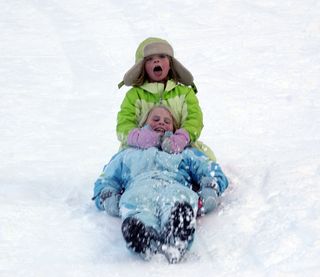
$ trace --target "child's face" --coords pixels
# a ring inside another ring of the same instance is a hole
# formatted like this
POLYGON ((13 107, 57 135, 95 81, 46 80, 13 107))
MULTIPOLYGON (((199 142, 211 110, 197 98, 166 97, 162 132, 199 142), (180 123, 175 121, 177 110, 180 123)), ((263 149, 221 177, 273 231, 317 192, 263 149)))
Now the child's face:
POLYGON ((170 68, 170 61, 168 56, 163 54, 158 54, 160 55, 152 55, 146 58, 145 67, 149 80, 149 81, 153 82, 157 82, 166 81, 170 68))
POLYGON ((167 131, 173 131, 173 119, 171 113, 165 109, 160 107, 156 108, 154 108, 150 113, 147 119, 147 124, 155 131, 163 134, 167 131))

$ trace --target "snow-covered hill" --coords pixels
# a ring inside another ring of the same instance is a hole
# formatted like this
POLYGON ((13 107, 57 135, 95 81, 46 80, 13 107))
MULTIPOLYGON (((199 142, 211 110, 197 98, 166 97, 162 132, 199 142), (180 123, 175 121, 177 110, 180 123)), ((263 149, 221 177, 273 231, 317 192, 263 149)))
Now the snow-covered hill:
POLYGON ((319 276, 320 272, 320 58, 320 2, 316 0, 222 1, 202 0, 156 1, 46 0, 1 0, 0 5, 0 210, 0 276, 252 276, 319 276), (127 88, 117 89, 117 84, 134 61, 134 52, 139 42, 149 36, 161 37, 170 41, 174 47, 176 55, 193 74, 199 91, 198 96, 204 114, 205 126, 200 139, 213 148, 223 169, 232 182, 217 211, 199 220, 197 234, 192 250, 179 265, 168 265, 163 257, 157 256, 150 262, 144 262, 126 250, 120 231, 120 221, 97 211, 91 201, 93 184, 105 164, 118 149, 115 131, 116 115, 127 88))

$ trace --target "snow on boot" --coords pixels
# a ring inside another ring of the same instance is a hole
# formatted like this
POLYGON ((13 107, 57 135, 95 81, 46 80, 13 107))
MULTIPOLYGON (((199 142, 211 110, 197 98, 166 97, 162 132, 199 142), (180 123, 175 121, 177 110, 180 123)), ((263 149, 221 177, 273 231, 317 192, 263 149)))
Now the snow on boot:
POLYGON ((164 254, 170 264, 174 264, 180 262, 187 250, 188 246, 188 242, 186 241, 181 241, 180 239, 176 239, 174 243, 175 244, 169 245, 171 244, 163 244, 161 248, 161 252, 160 253, 164 254))
POLYGON ((168 221, 166 224, 161 236, 163 244, 161 250, 166 257, 170 263, 176 263, 180 261, 186 252, 190 243, 192 242, 195 230, 195 216, 192 208, 190 204, 186 202, 181 203, 176 203, 172 210, 168 221))
POLYGON ((139 220, 133 217, 128 217, 130 218, 126 218, 122 224, 122 233, 125 240, 128 248, 137 253, 145 259, 147 260, 151 258, 152 255, 156 253, 160 244, 158 234, 156 230, 152 227, 148 227, 139 220))

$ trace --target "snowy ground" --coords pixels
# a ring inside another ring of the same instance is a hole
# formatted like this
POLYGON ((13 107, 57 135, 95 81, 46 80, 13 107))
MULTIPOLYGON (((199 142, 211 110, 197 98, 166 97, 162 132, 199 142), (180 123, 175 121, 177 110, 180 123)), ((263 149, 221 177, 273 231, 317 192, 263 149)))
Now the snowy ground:
POLYGON ((35 0, 1 0, 0 5, 0 242, 0 276, 258 276, 319 276, 320 271, 320 0, 283 0, 169 1, 35 0), (173 44, 178 58, 194 75, 199 91, 198 96, 205 116, 205 125, 201 139, 213 148, 223 169, 232 182, 217 211, 199 220, 197 234, 192 250, 179 265, 168 265, 163 257, 157 256, 150 262, 144 262, 126 250, 120 231, 120 221, 97 211, 90 200, 94 183, 103 166, 118 149, 115 131, 116 115, 127 88, 117 90, 117 85, 126 70, 132 65, 137 44, 149 35, 166 38, 173 44))

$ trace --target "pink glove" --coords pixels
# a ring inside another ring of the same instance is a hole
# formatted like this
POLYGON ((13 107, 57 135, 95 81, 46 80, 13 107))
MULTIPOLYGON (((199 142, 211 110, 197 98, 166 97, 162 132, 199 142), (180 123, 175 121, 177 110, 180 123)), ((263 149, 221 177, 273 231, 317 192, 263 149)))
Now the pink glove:
POLYGON ((188 132, 183 129, 178 129, 174 134, 170 136, 166 136, 166 133, 165 135, 161 145, 163 151, 170 153, 174 153, 176 154, 182 152, 187 145, 189 144, 190 140, 188 132))
POLYGON ((152 147, 159 147, 160 145, 160 141, 161 133, 158 133, 150 129, 151 128, 147 125, 142 128, 136 128, 131 131, 128 135, 127 143, 129 146, 138 147, 136 148, 146 149, 152 147))

